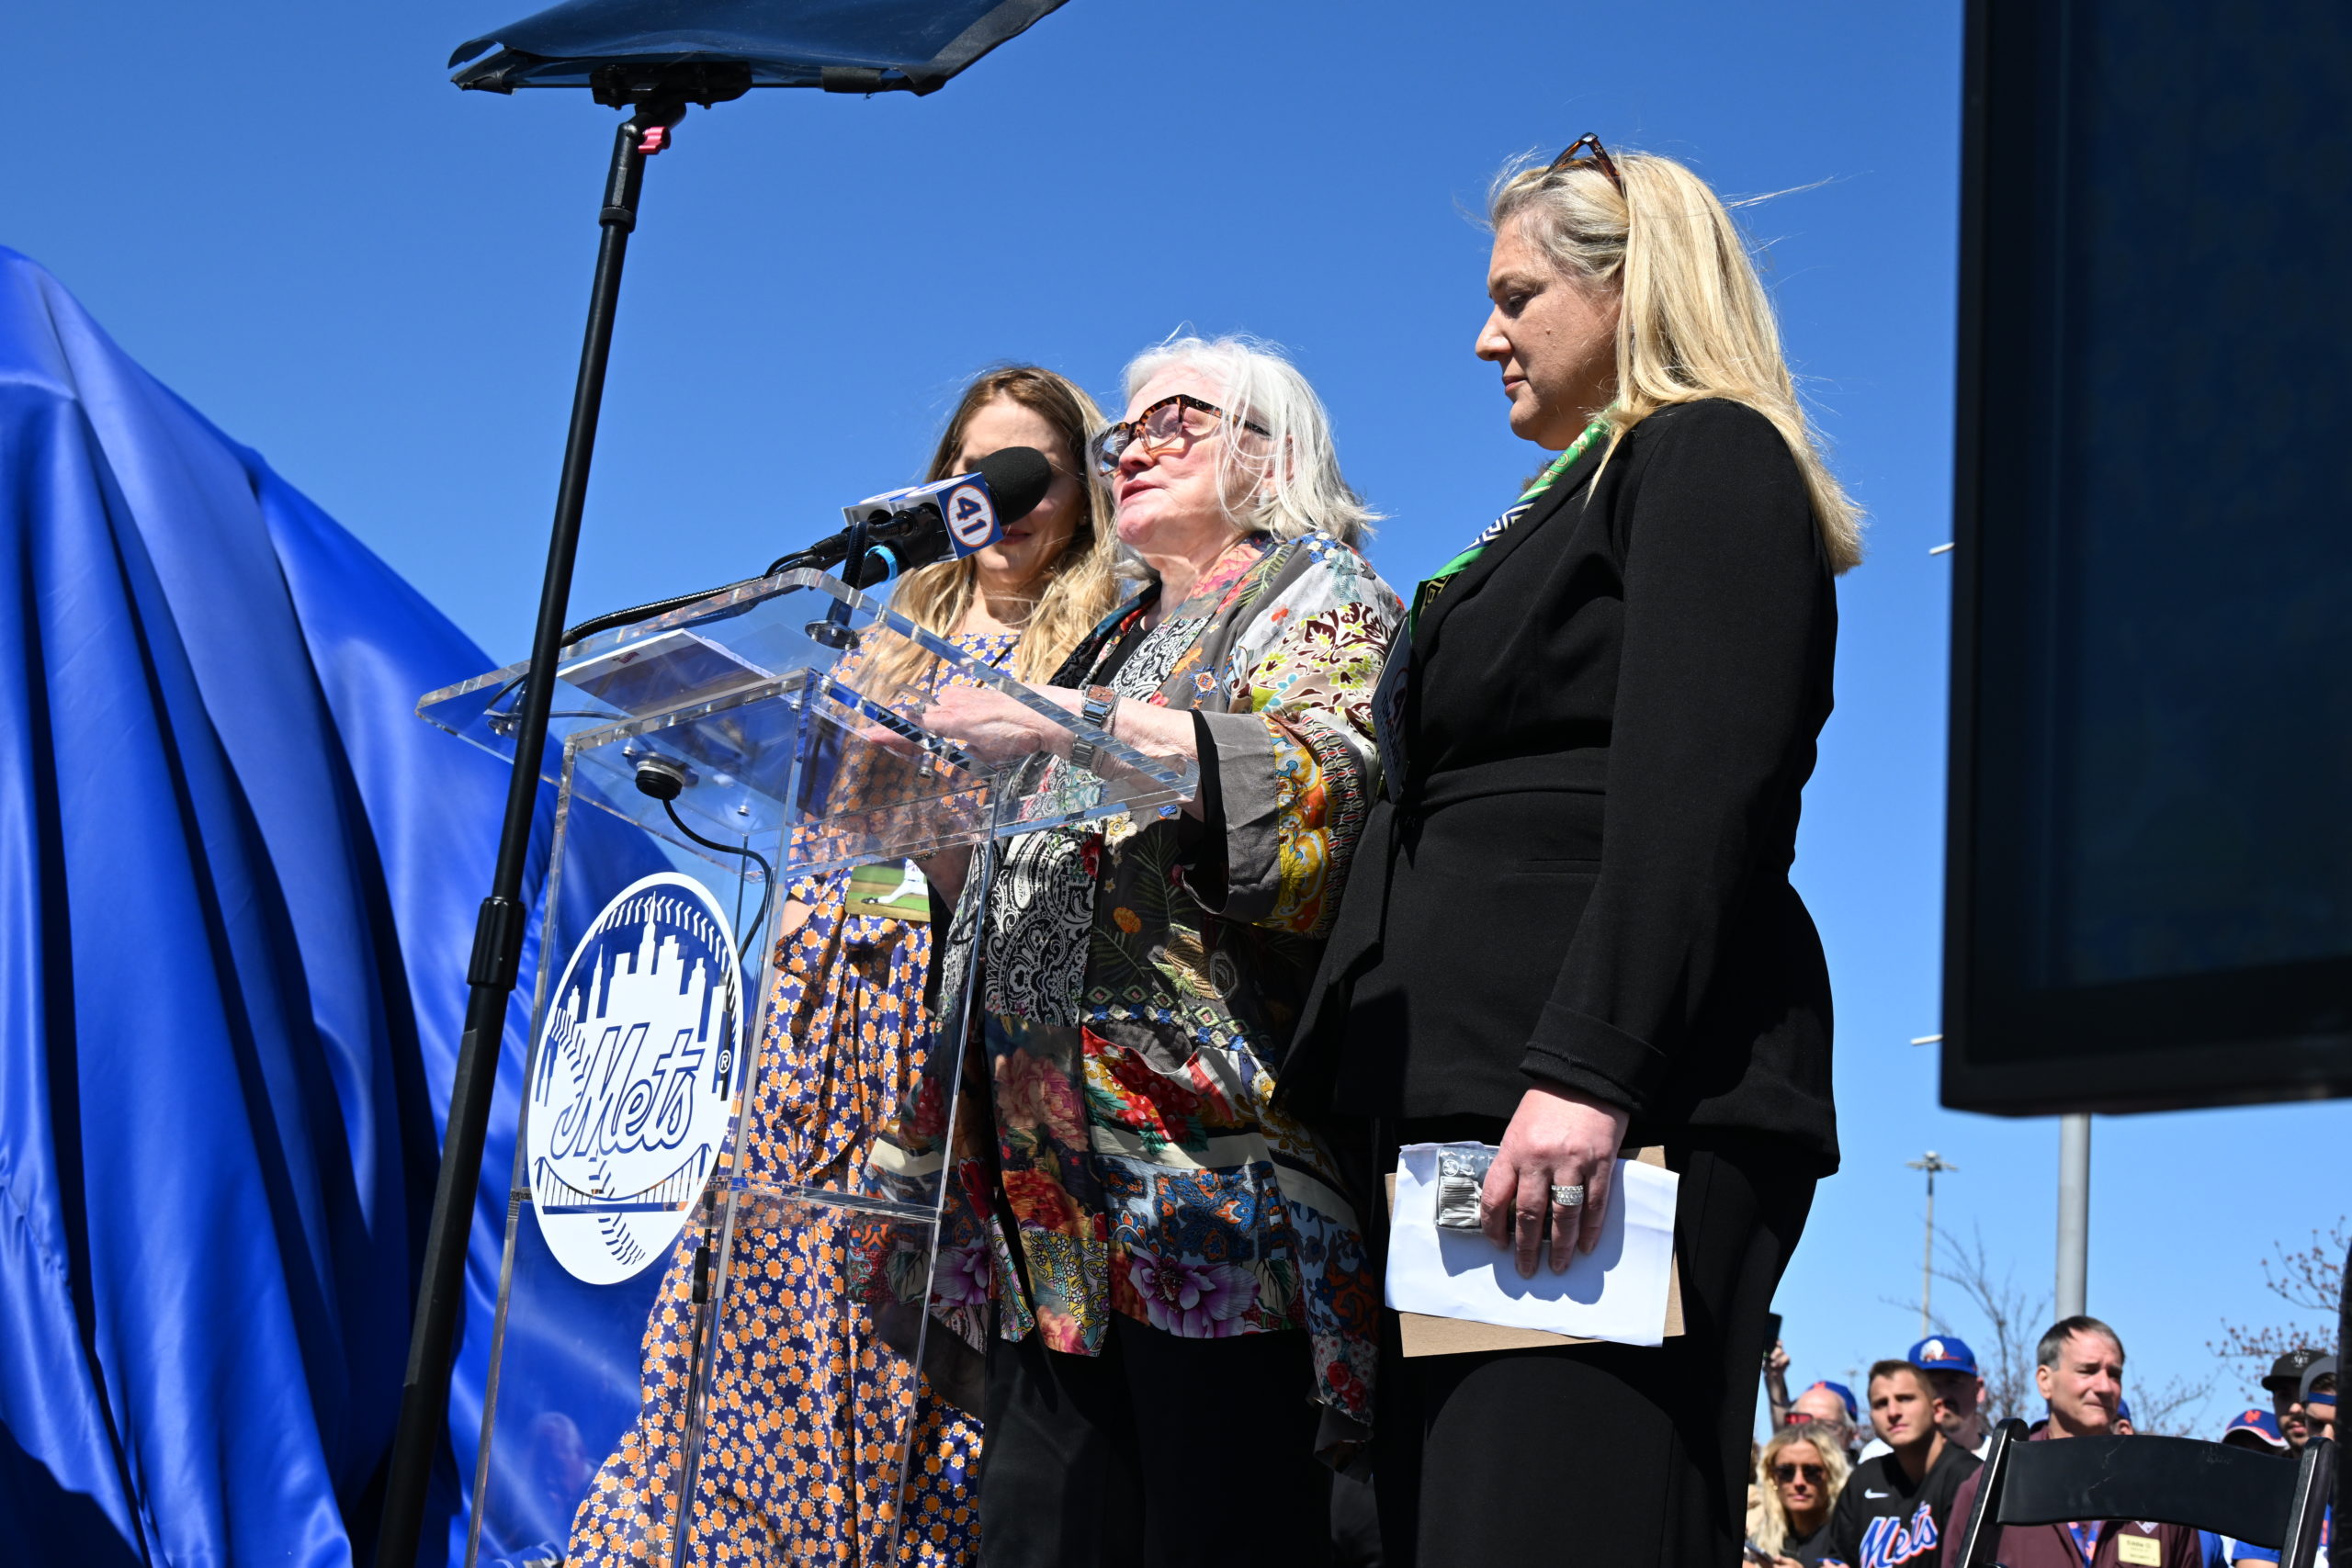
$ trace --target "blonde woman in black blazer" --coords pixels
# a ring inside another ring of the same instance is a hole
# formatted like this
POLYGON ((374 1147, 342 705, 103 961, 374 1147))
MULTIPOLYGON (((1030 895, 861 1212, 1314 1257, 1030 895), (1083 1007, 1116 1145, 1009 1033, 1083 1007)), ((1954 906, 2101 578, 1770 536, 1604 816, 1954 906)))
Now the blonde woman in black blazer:
POLYGON ((1687 1333, 1657 1348, 1607 1346, 1383 1360, 1374 1461, 1387 1562, 1440 1565, 1555 1561, 1593 1565, 1734 1564, 1742 1540, 1744 1482, 1766 1314, 1820 1179, 1837 1168, 1827 976, 1817 934, 1788 879, 1804 786, 1831 702, 1836 574, 1859 559, 1859 518, 1821 462, 1788 378, 1770 307, 1729 216, 1702 181, 1669 159, 1609 154, 1587 137, 1549 166, 1507 172, 1494 191, 1490 312, 1476 352, 1500 368, 1514 433, 1557 456, 1515 505, 1419 592, 1376 702, 1385 779, 1283 1084, 1299 1110, 1366 1119, 1384 1167, 1400 1143, 1474 1139, 1500 1145, 1481 1204, 1488 1236, 1529 1273, 1591 1247, 1618 1151, 1660 1144, 1681 1178, 1677 1237, 1687 1333))

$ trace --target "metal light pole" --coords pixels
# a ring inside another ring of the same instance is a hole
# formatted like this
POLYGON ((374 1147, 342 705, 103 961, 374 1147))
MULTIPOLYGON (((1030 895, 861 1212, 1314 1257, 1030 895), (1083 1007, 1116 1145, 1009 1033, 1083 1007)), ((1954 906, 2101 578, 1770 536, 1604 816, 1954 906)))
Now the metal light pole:
POLYGON ((2089 1113, 2073 1113, 2061 1117, 2061 1135, 2055 1296, 2057 1314, 2062 1318, 2086 1313, 2087 1251, 2090 1169, 2091 1119, 2089 1113))
POLYGON ((1943 1161, 1935 1150, 1928 1150, 1922 1158, 1906 1162, 1907 1168, 1926 1172, 1926 1210, 1920 1329, 1921 1337, 1926 1338, 1933 1332, 1930 1309, 1933 1269, 1935 1179, 1939 1172, 1957 1172, 1960 1168, 1943 1161))

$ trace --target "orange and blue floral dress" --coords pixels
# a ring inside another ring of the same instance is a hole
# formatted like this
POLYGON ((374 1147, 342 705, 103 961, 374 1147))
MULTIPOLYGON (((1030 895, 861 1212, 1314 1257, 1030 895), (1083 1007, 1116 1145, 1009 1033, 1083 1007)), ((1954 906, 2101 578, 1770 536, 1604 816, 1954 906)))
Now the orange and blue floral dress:
MULTIPOLYGON (((739 1215, 727 1281, 715 1310, 717 1340, 685 1561, 697 1563, 856 1565, 881 1562, 944 1568, 977 1561, 980 1419, 942 1398, 880 1340, 874 1310, 855 1283, 871 1229, 840 1210, 754 1199, 739 1215), (904 1488, 894 1500, 902 1529, 895 1558, 881 1556, 899 1472, 893 1448, 910 1400, 915 1410, 904 1488)), ((923 995, 933 938, 919 874, 894 865, 895 889, 846 873, 795 883, 788 897, 808 907, 806 921, 778 942, 757 1082, 737 1146, 753 1192, 784 1185, 863 1190, 877 1135, 896 1129, 926 1077, 935 1033, 923 995)), ((667 1562, 673 1499, 684 1465, 684 1411, 693 1351, 695 1258, 717 1227, 690 1223, 675 1247, 643 1340, 640 1417, 598 1473, 576 1516, 565 1559, 568 1566, 667 1562)), ((1016 633, 950 638, 967 655, 1000 668, 1011 660, 1016 633)), ((912 713, 946 684, 936 672, 892 705, 912 713)))
POLYGON ((956 1153, 967 1223, 941 1256, 936 1296, 988 1294, 1004 1338, 1039 1332, 1051 1349, 1096 1355, 1114 1312, 1188 1338, 1301 1330, 1310 1342, 1327 1445, 1357 1440, 1368 1430, 1377 1300, 1358 1218, 1327 1148, 1272 1103, 1274 1075, 1336 908, 1375 780, 1369 702, 1403 606, 1356 551, 1322 536, 1283 542, 1256 534, 1241 539, 1157 626, 1146 627, 1148 591, 1097 627, 1058 682, 1106 685, 1129 699, 1195 712, 1203 746, 1204 821, 1169 811, 1027 833, 1008 840, 984 908, 958 911, 971 950, 948 954, 950 977, 976 957, 977 1043, 967 1100, 993 1112, 993 1131, 956 1153))

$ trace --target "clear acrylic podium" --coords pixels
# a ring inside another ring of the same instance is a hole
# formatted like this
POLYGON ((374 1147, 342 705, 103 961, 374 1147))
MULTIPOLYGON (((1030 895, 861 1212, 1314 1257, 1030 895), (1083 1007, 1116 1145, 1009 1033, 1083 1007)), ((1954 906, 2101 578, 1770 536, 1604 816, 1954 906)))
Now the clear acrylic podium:
MULTIPOLYGON (((793 882, 868 867, 861 884, 890 885, 901 863, 971 846, 970 877, 984 897, 994 840, 1012 833, 1125 813, 1172 813, 1194 790, 1193 770, 1143 757, 832 578, 798 570, 736 588, 563 649, 543 773, 558 791, 531 1033, 465 1563, 559 1563, 592 1486, 606 1527, 597 1556, 648 1564, 707 1561, 699 1517, 721 1463, 705 1450, 715 1382, 733 1399, 817 1400, 854 1414, 848 1474, 807 1478, 808 1502, 857 1537, 852 1562, 895 1562, 919 1377, 940 1325, 927 1309, 950 1175, 945 1129, 954 1127, 970 978, 951 973, 937 993, 930 1083, 945 1098, 917 1123, 883 1117, 875 1156, 848 1181, 812 1188, 752 1178, 740 1153, 762 1072, 779 907, 793 882), (821 1387, 804 1386, 761 1345, 719 1331, 731 1292, 775 1291, 775 1242, 797 1237, 799 1257, 824 1259, 826 1310, 867 1314, 873 1348, 821 1387), (968 682, 996 688, 1098 751, 1091 773, 1056 751, 993 759, 930 731, 882 671, 907 665, 911 646, 968 682), (657 1335, 680 1353, 642 1389, 645 1347, 657 1335), (631 1495, 616 1499, 600 1468, 633 1475, 631 1495)), ((419 715, 463 739, 511 757, 519 664, 424 697, 419 715)), ((730 1408, 728 1431, 757 1430, 760 1412, 730 1408)), ((792 1562, 779 1543, 753 1561, 792 1562)))

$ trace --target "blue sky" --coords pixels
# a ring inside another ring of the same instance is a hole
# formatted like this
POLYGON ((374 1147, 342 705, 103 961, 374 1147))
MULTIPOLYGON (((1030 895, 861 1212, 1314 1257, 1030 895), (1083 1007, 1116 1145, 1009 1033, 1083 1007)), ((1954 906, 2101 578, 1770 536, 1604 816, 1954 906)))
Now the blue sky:
MULTIPOLYGON (((1962 1168, 1940 1183, 1938 1212, 2037 1290, 2052 1270, 2056 1125, 1941 1111, 1933 1052, 1905 1043, 1938 1028, 1947 568, 1928 548, 1948 538, 1960 19, 1952 0, 1633 3, 1600 7, 1076 1, 931 98, 773 93, 690 117, 650 175, 626 288, 574 615, 740 577, 828 527, 830 508, 914 477, 961 380, 994 359, 1036 359, 1109 395, 1124 358, 1182 323, 1284 343, 1328 399, 1350 476, 1389 516, 1371 552, 1391 581, 1409 585, 1505 505, 1537 455, 1509 434, 1496 374, 1469 353, 1483 310, 1484 238, 1465 217, 1503 158, 1582 134, 1684 158, 1729 196, 1788 192, 1748 210, 1799 371, 1846 481, 1873 515, 1871 560, 1843 581, 1839 701, 1810 791, 1796 877, 1826 935, 1837 987, 1845 1172, 1825 1185, 1781 1300, 1798 1380, 1841 1375, 1915 1338, 1920 1232, 1920 1179, 1902 1163, 1931 1146, 1962 1168)), ((356 7, 244 0, 237 6, 11 6, 0 23, 16 87, 0 240, 51 266, 136 357, 331 510, 503 660, 526 641, 574 367, 612 117, 579 94, 458 95, 440 67, 452 45, 512 17, 495 0, 356 7)), ((2125 1333, 2135 1381, 2204 1373, 2222 1318, 2270 1318, 2257 1261, 2347 1207, 2307 1171, 2346 1134, 2346 1109, 2322 1105, 2101 1120, 2095 1141, 2091 1307, 2125 1333)), ((2208 1409, 2218 1425, 2251 1383, 2229 1368, 2208 1409)))

